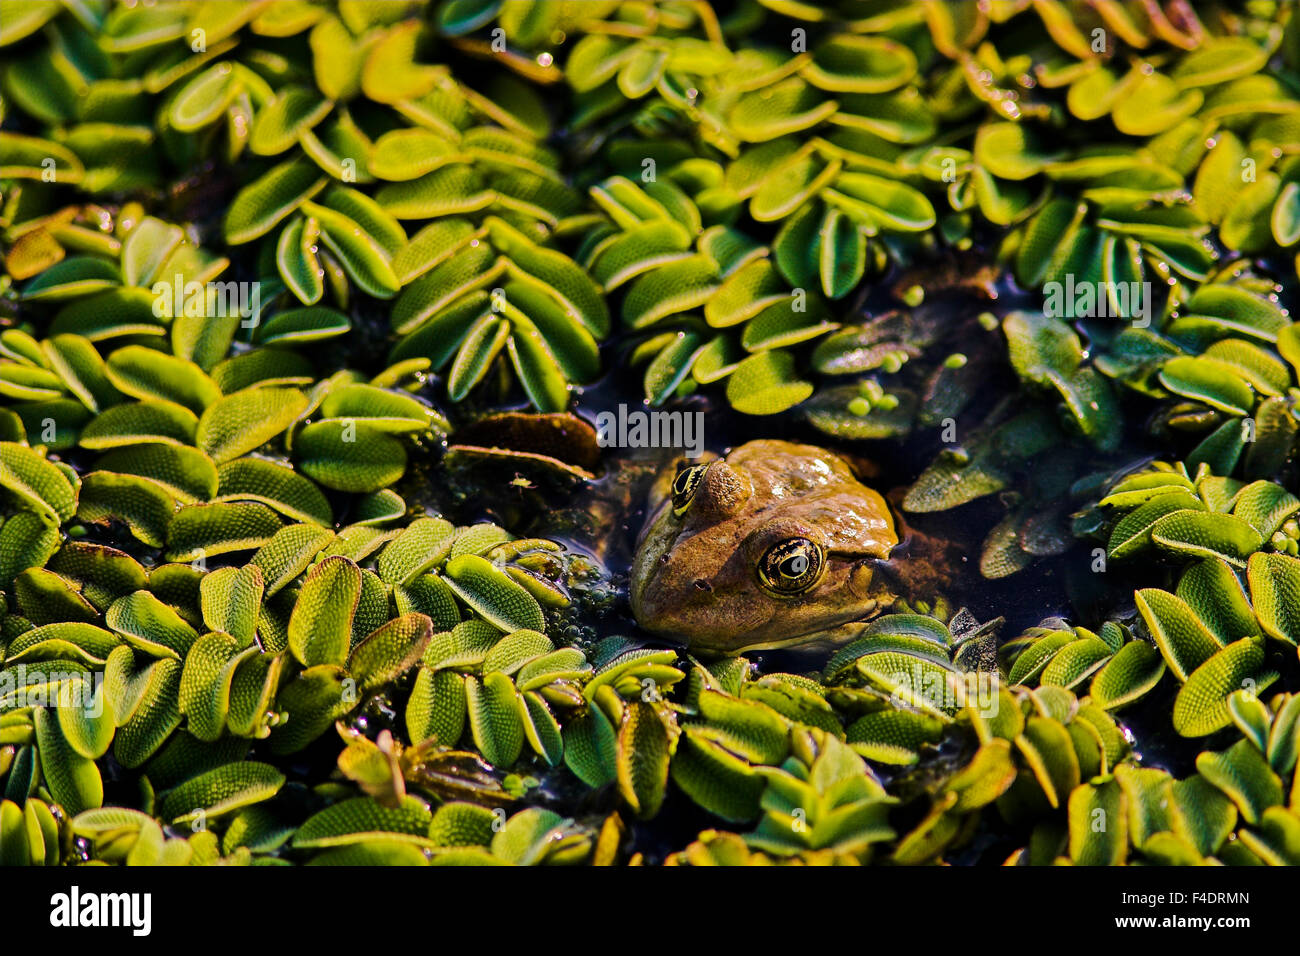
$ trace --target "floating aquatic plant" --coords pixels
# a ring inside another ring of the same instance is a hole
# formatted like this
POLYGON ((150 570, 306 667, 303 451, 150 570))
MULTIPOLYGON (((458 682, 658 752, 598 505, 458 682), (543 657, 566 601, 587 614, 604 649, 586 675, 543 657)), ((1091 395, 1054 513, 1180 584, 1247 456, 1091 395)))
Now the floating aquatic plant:
POLYGON ((1287 303, 1300 239, 1300 19, 1284 3, 1202 11, 1152 4, 743 3, 309 2, 6 3, 0 73, 0 863, 411 865, 925 863, 962 860, 982 827, 1007 835, 1007 864, 1300 864, 1299 697, 1300 500, 1293 493, 1300 343, 1287 303), (1053 616, 1007 640, 932 594, 870 624, 805 674, 648 643, 604 618, 575 627, 611 576, 570 543, 515 535, 511 519, 458 521, 437 499, 458 462, 514 463, 542 461, 574 491, 599 471, 599 446, 573 460, 498 447, 511 430, 468 422, 483 407, 568 412, 589 385, 632 367, 656 407, 699 392, 745 416, 792 415, 843 441, 955 433, 905 492, 905 512, 936 513, 997 495, 1009 506, 983 545, 979 568, 991 579, 1091 547, 1115 598, 1091 627, 1053 616), (1203 749, 1180 778, 1141 760, 1121 721, 1164 700, 1169 730, 1203 749), (713 821, 697 839, 661 852, 634 838, 676 803, 713 821), (969 255, 1003 271, 941 289, 926 264, 969 255), (1139 435, 1159 460, 1134 471, 1124 442, 1139 435))

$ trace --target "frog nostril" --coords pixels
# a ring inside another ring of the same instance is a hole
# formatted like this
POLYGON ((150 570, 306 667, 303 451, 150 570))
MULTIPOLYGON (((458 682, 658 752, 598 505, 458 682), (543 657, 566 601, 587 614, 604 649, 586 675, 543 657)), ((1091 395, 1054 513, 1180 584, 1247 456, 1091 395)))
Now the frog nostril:
POLYGON ((696 579, 694 582, 694 587, 699 590, 706 592, 711 592, 712 590, 711 586, 707 580, 703 579, 696 579))

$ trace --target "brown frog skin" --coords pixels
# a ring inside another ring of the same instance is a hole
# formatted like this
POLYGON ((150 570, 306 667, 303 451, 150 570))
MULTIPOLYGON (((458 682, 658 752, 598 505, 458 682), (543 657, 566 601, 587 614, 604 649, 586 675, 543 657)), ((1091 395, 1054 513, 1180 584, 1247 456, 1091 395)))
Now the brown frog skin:
POLYGON ((638 543, 630 579, 630 599, 637 623, 653 633, 687 639, 692 650, 720 656, 821 641, 838 627, 875 616, 895 600, 882 565, 900 540, 892 514, 883 497, 860 482, 842 458, 821 448, 776 440, 760 440, 741 445, 725 457, 670 473, 657 489, 663 500, 652 500, 638 543))

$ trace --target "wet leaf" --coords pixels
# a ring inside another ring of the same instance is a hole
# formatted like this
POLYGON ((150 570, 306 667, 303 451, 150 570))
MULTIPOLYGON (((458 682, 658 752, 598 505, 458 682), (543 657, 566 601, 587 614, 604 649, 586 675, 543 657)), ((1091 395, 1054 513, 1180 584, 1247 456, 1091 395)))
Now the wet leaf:
POLYGON ((1205 736, 1232 723, 1227 701, 1229 695, 1245 686, 1255 686, 1261 677, 1264 660, 1263 652, 1256 639, 1244 638, 1221 649, 1199 666, 1187 678, 1175 701, 1172 716, 1174 727, 1183 736, 1205 736))
POLYGON ((460 555, 446 564, 447 580, 457 596, 496 627, 507 633, 522 630, 542 631, 544 627, 544 621, 540 607, 530 593, 489 561, 476 555, 460 555))

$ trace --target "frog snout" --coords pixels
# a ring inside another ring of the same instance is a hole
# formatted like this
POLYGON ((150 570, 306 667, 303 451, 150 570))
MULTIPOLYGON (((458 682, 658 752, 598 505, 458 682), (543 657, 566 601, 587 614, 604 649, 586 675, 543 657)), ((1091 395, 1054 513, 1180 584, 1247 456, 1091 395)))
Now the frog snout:
POLYGON ((718 603, 712 583, 707 578, 697 577, 677 582, 675 586, 661 576, 653 576, 634 598, 632 610, 639 624, 651 631, 686 631, 709 615, 709 609, 718 603))
POLYGON ((691 611, 717 603, 713 585, 707 578, 694 578, 688 582, 683 582, 674 587, 663 581, 657 582, 658 586, 649 588, 643 592, 641 604, 649 617, 670 616, 676 611, 691 611))

